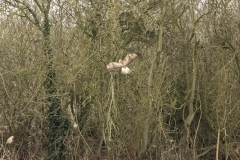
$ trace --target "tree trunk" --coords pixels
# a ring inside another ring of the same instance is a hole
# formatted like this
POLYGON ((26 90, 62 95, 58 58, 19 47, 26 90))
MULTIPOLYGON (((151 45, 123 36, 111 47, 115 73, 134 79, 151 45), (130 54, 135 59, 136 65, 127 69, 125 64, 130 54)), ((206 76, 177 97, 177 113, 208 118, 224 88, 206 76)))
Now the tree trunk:
POLYGON ((149 73, 148 80, 148 94, 149 102, 148 113, 144 124, 143 139, 143 144, 142 149, 139 155, 139 157, 146 151, 148 143, 148 137, 150 125, 150 119, 152 115, 153 109, 152 111, 153 103, 154 99, 152 93, 153 73, 158 59, 162 52, 162 41, 164 25, 164 17, 166 10, 166 2, 164 2, 162 10, 161 18, 161 22, 159 28, 159 32, 158 47, 157 52, 154 54, 149 73))
POLYGON ((54 70, 52 65, 53 55, 51 47, 50 32, 49 12, 50 6, 50 2, 49 0, 45 11, 44 12, 44 26, 43 30, 44 42, 44 52, 47 57, 47 68, 48 72, 44 83, 45 91, 47 95, 48 107, 48 116, 47 118, 50 131, 48 135, 49 143, 49 152, 48 159, 65 159, 64 155, 64 151, 66 148, 64 144, 64 139, 69 128, 70 124, 69 119, 63 116, 62 117, 61 103, 60 98, 55 95, 57 95, 56 80, 56 71, 54 70))

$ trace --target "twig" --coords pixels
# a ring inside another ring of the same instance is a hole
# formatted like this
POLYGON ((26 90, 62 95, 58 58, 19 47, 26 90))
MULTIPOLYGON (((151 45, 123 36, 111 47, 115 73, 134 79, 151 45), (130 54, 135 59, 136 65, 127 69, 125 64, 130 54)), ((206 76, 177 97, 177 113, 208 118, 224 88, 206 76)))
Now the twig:
POLYGON ((11 100, 11 98, 8 93, 6 87, 3 76, 0 72, 0 75, 2 79, 4 89, 9 99, 10 98, 11 100))
POLYGON ((218 160, 219 146, 220 132, 220 127, 218 130, 217 140, 216 149, 216 160, 218 160))
POLYGON ((214 146, 207 147, 207 149, 203 152, 201 154, 197 155, 197 159, 198 159, 202 156, 203 156, 216 147, 216 145, 212 145, 214 146))

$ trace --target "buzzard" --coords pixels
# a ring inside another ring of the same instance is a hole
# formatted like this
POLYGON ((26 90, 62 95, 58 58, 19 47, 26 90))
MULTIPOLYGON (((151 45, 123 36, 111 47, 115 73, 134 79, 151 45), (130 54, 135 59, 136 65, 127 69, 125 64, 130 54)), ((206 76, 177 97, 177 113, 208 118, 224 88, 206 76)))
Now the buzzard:
POLYGON ((132 73, 131 72, 131 70, 126 66, 128 65, 134 61, 134 60, 140 56, 140 54, 135 52, 135 53, 128 54, 124 59, 125 60, 119 60, 119 62, 110 62, 106 67, 106 69, 107 71, 120 69, 121 67, 121 73, 126 74, 132 73))

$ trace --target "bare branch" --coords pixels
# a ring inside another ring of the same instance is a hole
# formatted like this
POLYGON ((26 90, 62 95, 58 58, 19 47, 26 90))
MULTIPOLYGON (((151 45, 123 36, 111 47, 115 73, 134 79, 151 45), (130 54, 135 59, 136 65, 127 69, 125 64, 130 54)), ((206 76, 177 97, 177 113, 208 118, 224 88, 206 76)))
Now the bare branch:
POLYGON ((20 15, 18 16, 24 17, 32 23, 40 30, 42 31, 42 29, 39 23, 38 24, 31 19, 25 12, 24 15, 20 15))
POLYGON ((49 13, 52 0, 47 0, 47 7, 46 10, 47 8, 47 13, 49 13))
POLYGON ((6 88, 5 82, 2 74, 0 72, 0 75, 2 79, 4 89, 9 99, 10 98, 11 98, 8 93, 7 89, 6 88))
POLYGON ((37 5, 39 9, 42 13, 44 12, 43 8, 37 0, 34 0, 34 1, 37 5))
MULTIPOLYGON (((38 29, 42 30, 41 27, 39 20, 38 20, 36 12, 34 12, 33 8, 32 10, 29 4, 24 1, 15 0, 15 2, 16 2, 24 6, 25 8, 26 9, 27 9, 32 16, 34 20, 34 22, 29 16, 28 17, 26 13, 24 13, 24 17, 26 17, 26 19, 27 19, 32 23, 38 27, 36 28, 40 28, 38 29)), ((4 1, 10 5, 10 6, 20 9, 21 12, 23 12, 21 7, 11 2, 11 1, 6 0, 4 1)), ((39 9, 41 10, 40 7, 39 9)))

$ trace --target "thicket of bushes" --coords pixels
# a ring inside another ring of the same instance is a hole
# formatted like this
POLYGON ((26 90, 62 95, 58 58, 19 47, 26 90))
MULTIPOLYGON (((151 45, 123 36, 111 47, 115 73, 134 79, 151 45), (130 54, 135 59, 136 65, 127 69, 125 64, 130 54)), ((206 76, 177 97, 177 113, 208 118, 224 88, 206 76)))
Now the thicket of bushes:
POLYGON ((89 0, 77 1, 57 1, 53 0, 43 1, 20 1, 4 0, 0 7, 1 16, 0 25, 0 111, 0 159, 160 159, 225 159, 240 159, 240 131, 239 127, 240 101, 240 55, 239 51, 240 7, 239 1, 188 1, 184 0, 158 1, 153 0, 145 1, 93 1, 89 0), (124 58, 127 54, 135 51, 140 52, 142 56, 131 64, 132 74, 124 75, 119 72, 105 72, 104 67, 110 62, 124 58), (14 135, 13 143, 7 139, 14 135))

